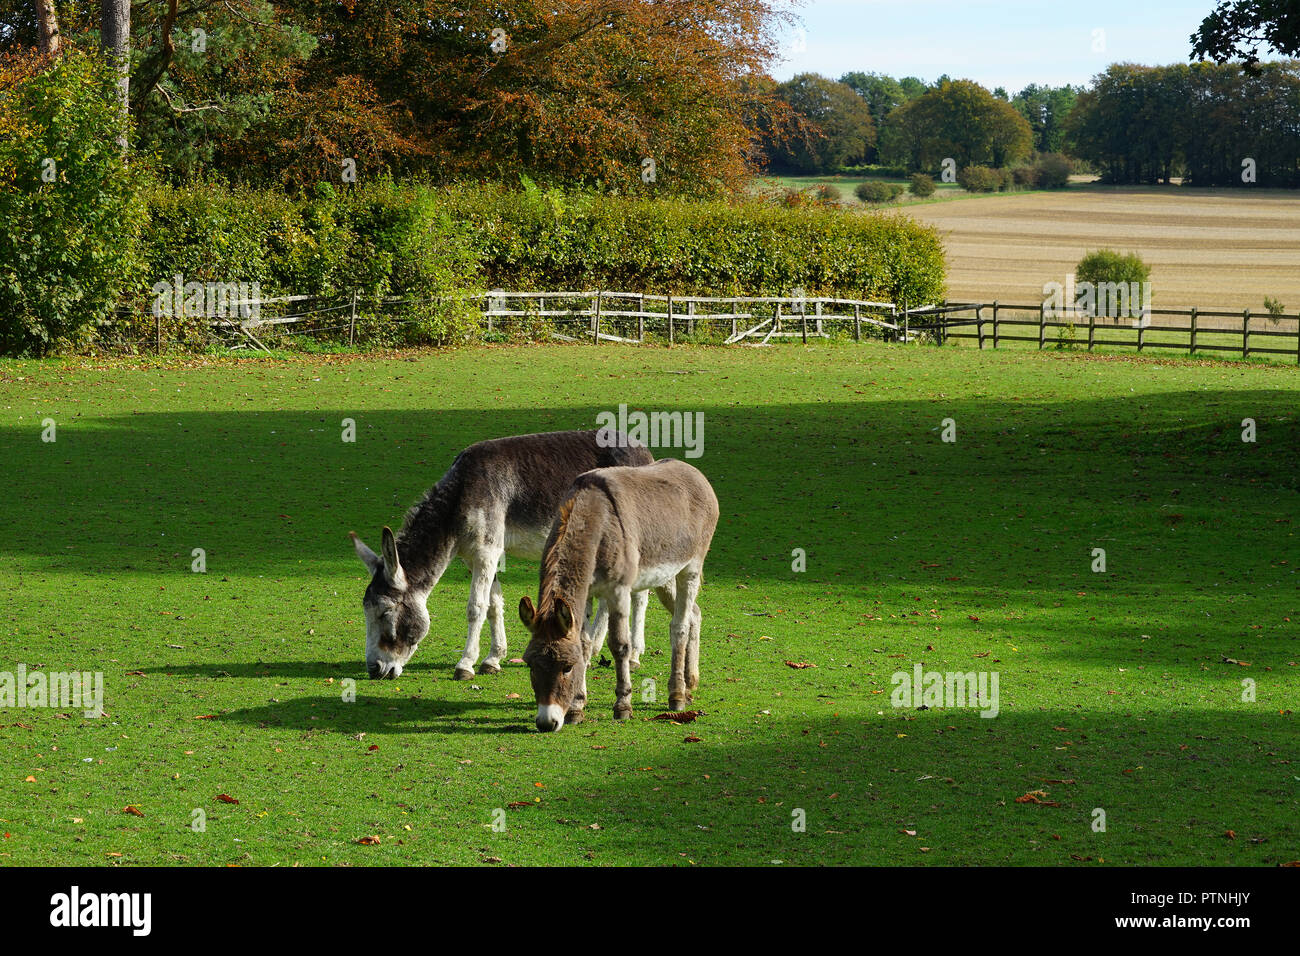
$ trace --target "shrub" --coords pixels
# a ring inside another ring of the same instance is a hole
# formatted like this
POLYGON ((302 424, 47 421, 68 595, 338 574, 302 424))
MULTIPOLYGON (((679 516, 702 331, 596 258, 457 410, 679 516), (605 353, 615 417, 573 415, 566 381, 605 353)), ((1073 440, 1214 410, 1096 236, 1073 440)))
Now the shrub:
POLYGON ((841 190, 837 186, 827 183, 820 183, 815 188, 815 195, 818 201, 827 204, 837 204, 841 203, 843 198, 841 190))
POLYGON ((1031 165, 1025 165, 1016 167, 1011 170, 1014 185, 1024 187, 1031 188, 1039 184, 1039 167, 1031 165))
POLYGON ((862 202, 872 204, 881 204, 891 202, 902 193, 903 187, 897 184, 875 181, 867 181, 858 185, 855 190, 855 194, 862 202))
POLYGON ((1041 156, 1036 164, 1037 176, 1037 185, 1042 188, 1062 188, 1068 185, 1070 175, 1073 169, 1073 162, 1067 157, 1058 153, 1049 153, 1041 156))
POLYGON ((1002 171, 991 167, 975 165, 962 168, 958 173, 957 179, 960 186, 970 192, 993 192, 1003 187, 1004 180, 1002 171))
POLYGON ((936 190, 936 186, 932 177, 924 173, 916 173, 911 176, 909 188, 912 194, 920 198, 925 198, 934 194, 936 190))
POLYGON ((1150 280, 1150 268, 1135 253, 1123 254, 1106 248, 1085 255, 1079 262, 1075 271, 1077 283, 1089 282, 1094 286, 1096 301, 1094 307, 1096 314, 1119 318, 1121 312, 1115 308, 1115 296, 1112 292, 1112 284, 1124 286, 1123 299, 1128 305, 1128 315, 1133 315, 1144 306, 1149 307, 1151 303, 1149 297, 1135 302, 1131 294, 1135 283, 1139 298, 1144 291, 1142 284, 1150 280))
POLYGON ((0 352, 13 355, 45 354, 57 348, 86 341, 96 326, 107 321, 125 279, 135 271, 134 240, 140 225, 140 208, 136 195, 140 173, 125 164, 116 143, 125 126, 115 103, 115 75, 100 59, 70 49, 53 61, 11 55, 0 60, 0 231, 0 284, 6 303, 0 314, 0 352))

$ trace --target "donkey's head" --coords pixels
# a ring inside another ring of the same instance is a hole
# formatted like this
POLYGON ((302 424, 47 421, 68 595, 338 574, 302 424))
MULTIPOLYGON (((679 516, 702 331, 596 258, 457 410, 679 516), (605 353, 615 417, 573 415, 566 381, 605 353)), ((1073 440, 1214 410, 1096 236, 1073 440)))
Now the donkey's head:
POLYGON ((382 557, 374 553, 354 533, 350 533, 356 552, 373 574, 363 599, 366 627, 366 663, 369 676, 377 679, 398 677, 428 631, 430 623, 426 606, 428 593, 411 587, 399 561, 395 537, 390 528, 384 526, 382 536, 382 557))
POLYGON ((586 663, 580 623, 566 599, 558 596, 540 613, 526 595, 519 604, 520 618, 533 636, 522 658, 530 670, 530 677, 538 708, 535 721, 538 729, 545 732, 556 731, 562 727, 576 693, 583 685, 586 663))

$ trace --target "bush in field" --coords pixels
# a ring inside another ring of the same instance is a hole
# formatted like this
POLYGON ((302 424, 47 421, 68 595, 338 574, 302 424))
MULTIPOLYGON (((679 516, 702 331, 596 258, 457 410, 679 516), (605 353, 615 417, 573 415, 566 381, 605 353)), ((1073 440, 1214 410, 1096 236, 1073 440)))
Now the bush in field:
POLYGON ((957 177, 958 184, 964 189, 970 192, 994 192, 1003 187, 1004 180, 1003 171, 985 166, 975 165, 964 167, 959 170, 957 177))
POLYGON ((1049 153, 1041 156, 1035 167, 1037 171, 1037 185, 1042 188, 1063 188, 1068 185, 1069 180, 1073 167, 1072 161, 1067 157, 1058 153, 1049 153))
POLYGON ((1093 284, 1096 297, 1094 307, 1099 315, 1121 317, 1116 307, 1115 296, 1121 294, 1115 287, 1123 286, 1121 301, 1128 303, 1129 315, 1150 304, 1149 298, 1136 303, 1130 294, 1135 284, 1140 297, 1143 283, 1149 282, 1150 268, 1134 253, 1123 254, 1106 248, 1086 254, 1079 262, 1075 271, 1077 285, 1086 282, 1093 284))
POLYGON ((1038 185, 1040 172, 1039 167, 1032 165, 1016 166, 1011 171, 1014 185, 1019 187, 1032 188, 1038 185))
POLYGON ((136 194, 139 174, 124 163, 116 141, 125 128, 114 101, 116 76, 98 59, 70 49, 54 61, 15 56, 0 58, 0 294, 5 302, 0 312, 0 354, 39 355, 88 340, 96 326, 108 320, 124 281, 135 269, 134 241, 141 219, 136 194))
POLYGON ((867 181, 858 185, 855 190, 855 194, 862 202, 872 204, 881 204, 891 202, 902 193, 903 187, 898 184, 874 181, 867 181))
POLYGON ((837 186, 827 183, 821 183, 816 186, 815 191, 815 195, 818 201, 827 204, 838 204, 842 202, 843 198, 842 192, 837 186))
POLYGON ((936 190, 936 186, 932 177, 924 173, 916 173, 911 176, 910 181, 909 189, 911 193, 919 198, 925 198, 934 194, 936 190))

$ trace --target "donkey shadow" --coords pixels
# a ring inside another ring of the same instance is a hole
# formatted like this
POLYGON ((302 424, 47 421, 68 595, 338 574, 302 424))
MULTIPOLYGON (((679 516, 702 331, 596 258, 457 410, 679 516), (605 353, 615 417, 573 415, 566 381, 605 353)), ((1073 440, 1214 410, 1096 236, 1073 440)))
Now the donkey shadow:
POLYGON ((518 718, 500 715, 501 700, 453 700, 418 697, 386 698, 366 698, 360 681, 357 700, 348 704, 334 694, 320 697, 303 697, 235 710, 218 716, 218 720, 252 725, 262 729, 276 728, 325 731, 342 734, 498 734, 531 733, 532 701, 518 701, 518 718), (483 711, 493 712, 496 716, 486 716, 483 711))

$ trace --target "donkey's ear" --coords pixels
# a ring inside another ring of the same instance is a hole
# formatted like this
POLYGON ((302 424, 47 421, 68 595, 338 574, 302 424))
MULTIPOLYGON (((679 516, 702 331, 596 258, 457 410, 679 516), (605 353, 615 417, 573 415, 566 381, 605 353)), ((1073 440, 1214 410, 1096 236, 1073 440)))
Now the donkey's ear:
POLYGON ((533 603, 528 596, 524 596, 519 603, 519 615, 522 622, 530 631, 533 629, 536 613, 533 603))
POLYGON ((383 560, 374 552, 353 532, 348 532, 358 556, 373 574, 378 573, 383 567, 383 560))
POLYGON ((566 634, 572 629, 574 619, 572 610, 567 600, 561 597, 557 601, 556 613, 557 619, 566 634))
POLYGON ((394 533, 387 525, 383 529, 381 543, 385 575, 391 585, 400 590, 406 588, 406 577, 399 561, 394 533))

